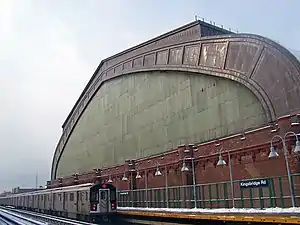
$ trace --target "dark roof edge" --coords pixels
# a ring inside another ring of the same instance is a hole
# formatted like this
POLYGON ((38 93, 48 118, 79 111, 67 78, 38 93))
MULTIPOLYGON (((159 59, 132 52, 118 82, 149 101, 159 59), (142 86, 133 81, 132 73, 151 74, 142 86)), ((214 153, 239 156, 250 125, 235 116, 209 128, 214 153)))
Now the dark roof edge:
POLYGON ((97 74, 104 62, 104 60, 102 60, 98 66, 90 79, 84 89, 75 103, 67 117, 64 122, 62 126, 63 130, 67 122, 71 116, 73 112, 78 104, 80 100, 84 95, 88 89, 88 88, 91 84, 93 80, 97 74))
POLYGON ((64 122, 62 126, 63 129, 77 106, 80 100, 84 95, 88 89, 101 67, 105 62, 109 60, 127 53, 147 45, 164 38, 176 33, 177 33, 190 27, 192 27, 196 25, 199 25, 199 21, 194 21, 192 22, 175 29, 163 34, 151 39, 147 41, 137 45, 125 50, 120 52, 105 59, 101 61, 97 68, 90 79, 82 92, 71 110, 64 122))

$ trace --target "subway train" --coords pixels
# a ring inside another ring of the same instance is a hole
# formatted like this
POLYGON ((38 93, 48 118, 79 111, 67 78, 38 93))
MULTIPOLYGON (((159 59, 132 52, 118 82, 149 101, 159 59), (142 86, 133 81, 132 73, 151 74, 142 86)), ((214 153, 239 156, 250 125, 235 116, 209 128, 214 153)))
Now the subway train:
POLYGON ((0 206, 12 206, 16 208, 28 210, 59 216, 80 220, 92 222, 114 222, 117 218, 117 209, 116 188, 112 185, 107 183, 99 184, 88 183, 78 185, 42 190, 32 192, 13 194, 4 197, 0 197, 0 206))

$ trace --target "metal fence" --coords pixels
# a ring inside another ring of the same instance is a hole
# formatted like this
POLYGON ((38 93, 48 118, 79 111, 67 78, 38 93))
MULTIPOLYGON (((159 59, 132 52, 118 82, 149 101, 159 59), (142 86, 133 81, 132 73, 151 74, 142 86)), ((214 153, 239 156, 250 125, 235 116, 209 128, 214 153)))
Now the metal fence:
MULTIPOLYGON (((231 208, 233 205, 233 200, 230 186, 230 182, 221 182, 217 183, 197 184, 194 189, 193 185, 143 189, 129 190, 118 190, 118 207, 142 207, 165 208, 194 208, 195 206, 198 208, 231 208), (196 191, 196 196, 194 199, 194 194, 196 191)), ((261 178, 245 180, 235 180, 233 184, 234 186, 234 203, 235 208, 259 208, 280 207, 284 208, 291 207, 291 195, 289 189, 289 185, 287 177, 270 177, 266 178, 261 178), (258 180, 266 180, 266 185, 259 185, 255 187, 242 187, 242 182, 246 182, 258 180)), ((300 206, 300 174, 292 174, 292 184, 296 206, 300 206)))

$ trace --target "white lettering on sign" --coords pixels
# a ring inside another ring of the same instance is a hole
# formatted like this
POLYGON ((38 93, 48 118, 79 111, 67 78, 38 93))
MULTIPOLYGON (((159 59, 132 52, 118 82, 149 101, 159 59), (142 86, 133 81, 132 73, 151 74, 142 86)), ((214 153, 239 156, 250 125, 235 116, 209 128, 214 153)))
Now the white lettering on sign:
POLYGON ((240 187, 245 187, 243 188, 252 187, 263 187, 268 186, 268 183, 266 179, 260 179, 262 180, 257 180, 245 181, 241 181, 240 183, 240 187))

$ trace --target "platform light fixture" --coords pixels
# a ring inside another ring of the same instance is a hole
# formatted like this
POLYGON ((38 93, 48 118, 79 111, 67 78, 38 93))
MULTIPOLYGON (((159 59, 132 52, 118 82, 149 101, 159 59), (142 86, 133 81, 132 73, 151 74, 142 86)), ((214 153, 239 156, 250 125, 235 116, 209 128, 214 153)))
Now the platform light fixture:
POLYGON ((288 177, 290 193, 291 195, 292 207, 295 207, 295 198, 293 189, 292 180, 289 163, 288 155, 289 155, 286 145, 286 138, 288 135, 292 135, 296 137, 296 145, 293 152, 296 154, 299 154, 300 152, 300 144, 299 139, 296 133, 292 131, 288 131, 283 137, 279 135, 274 135, 271 140, 270 142, 271 146, 270 148, 270 152, 268 156, 269 159, 276 158, 280 156, 273 145, 273 142, 275 138, 277 138, 281 140, 283 144, 283 149, 285 160, 287 173, 288 177))
POLYGON ((107 182, 110 183, 112 183, 113 182, 111 178, 111 176, 109 176, 109 178, 107 182))
POLYGON ((269 159, 274 158, 280 157, 279 156, 279 155, 275 148, 272 146, 270 148, 270 152, 268 156, 269 159))
POLYGON ((299 154, 300 154, 300 141, 298 141, 300 140, 296 141, 296 145, 294 151, 294 153, 299 154))
POLYGON ((185 172, 190 170, 189 169, 186 164, 185 162, 185 158, 183 161, 182 169, 181 167, 181 172, 185 172))
POLYGON ((217 166, 226 166, 226 162, 223 158, 220 152, 219 157, 219 159, 217 163, 217 166))
MULTIPOLYGON (((271 142, 270 152, 268 158, 271 158, 269 159, 279 157, 279 153, 276 150, 272 143, 271 142)), ((296 143, 294 150, 295 155, 296 154, 300 154, 300 141, 297 140, 296 143)), ((277 136, 276 134, 274 137, 277 136)))
POLYGON ((136 179, 141 179, 141 174, 140 176, 139 172, 138 170, 136 177, 136 179))
POLYGON ((122 178, 122 181, 128 181, 128 178, 126 176, 125 171, 124 174, 122 178))
POLYGON ((160 171, 158 166, 157 166, 155 174, 155 176, 161 176, 162 175, 161 171, 160 171))

